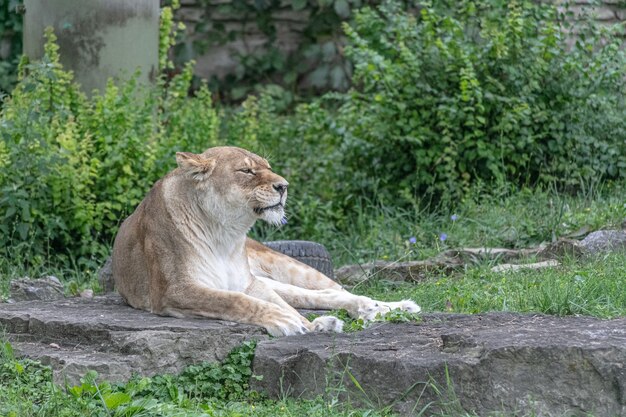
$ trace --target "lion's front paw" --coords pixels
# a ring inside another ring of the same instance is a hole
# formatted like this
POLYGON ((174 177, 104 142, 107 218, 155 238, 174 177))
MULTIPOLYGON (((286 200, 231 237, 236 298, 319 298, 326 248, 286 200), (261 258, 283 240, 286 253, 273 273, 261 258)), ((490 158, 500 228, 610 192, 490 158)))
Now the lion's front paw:
POLYGON ((272 316, 268 323, 264 325, 269 334, 273 336, 288 336, 307 333, 309 331, 300 317, 292 314, 282 312, 272 316))
POLYGON ((322 316, 318 317, 312 321, 313 329, 314 331, 327 332, 337 332, 339 333, 343 331, 344 322, 336 317, 330 316, 322 316))
POLYGON ((371 300, 373 301, 368 305, 360 309, 359 310, 359 317, 365 321, 370 321, 374 320, 378 317, 383 317, 392 310, 398 309, 412 313, 417 313, 421 311, 421 308, 414 302, 410 300, 405 300, 398 302, 384 302, 371 300))

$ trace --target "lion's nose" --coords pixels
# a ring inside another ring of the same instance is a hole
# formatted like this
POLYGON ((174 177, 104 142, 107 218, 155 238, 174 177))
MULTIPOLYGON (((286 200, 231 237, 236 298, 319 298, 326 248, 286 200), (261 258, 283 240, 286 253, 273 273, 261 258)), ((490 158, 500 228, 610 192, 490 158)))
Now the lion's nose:
POLYGON ((286 191, 288 187, 288 184, 286 183, 280 183, 276 184, 273 184, 273 188, 282 196, 286 191))

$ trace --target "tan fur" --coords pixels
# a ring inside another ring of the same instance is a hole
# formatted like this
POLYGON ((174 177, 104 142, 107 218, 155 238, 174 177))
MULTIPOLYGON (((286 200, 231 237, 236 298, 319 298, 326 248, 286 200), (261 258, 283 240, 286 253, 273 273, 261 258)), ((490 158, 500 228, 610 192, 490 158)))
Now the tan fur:
POLYGON ((273 172, 266 160, 243 149, 232 147, 210 148, 201 154, 177 153, 176 157, 179 167, 157 182, 132 215, 122 224, 113 247, 113 273, 117 290, 131 306, 158 314, 178 317, 197 316, 254 324, 264 327, 271 335, 291 335, 316 330, 341 331, 342 322, 336 318, 323 316, 311 322, 298 313, 295 308, 331 309, 344 308, 353 316, 369 320, 396 307, 418 312, 420 308, 411 301, 384 303, 351 294, 318 271, 247 238, 246 234, 258 218, 277 225, 283 217, 288 185, 286 180, 273 172))

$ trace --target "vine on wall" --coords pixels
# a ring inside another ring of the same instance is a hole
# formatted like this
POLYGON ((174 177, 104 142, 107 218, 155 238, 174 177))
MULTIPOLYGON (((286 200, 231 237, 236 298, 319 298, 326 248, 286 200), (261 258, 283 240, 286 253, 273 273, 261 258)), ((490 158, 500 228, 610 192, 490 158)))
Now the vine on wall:
POLYGON ((225 99, 237 101, 268 83, 276 94, 282 94, 288 103, 296 95, 317 93, 328 90, 346 90, 349 86, 352 73, 351 63, 344 57, 344 38, 341 23, 350 20, 355 10, 364 4, 376 2, 372 0, 234 0, 227 3, 220 3, 213 0, 198 0, 183 6, 181 16, 193 9, 200 12, 195 19, 188 16, 186 23, 192 35, 178 44, 174 51, 177 61, 182 62, 202 55, 214 48, 238 42, 244 45, 244 50, 233 48, 228 51, 236 62, 235 70, 222 77, 213 76, 210 82, 212 89, 225 99), (285 32, 296 45, 285 45, 285 32), (254 39, 253 45, 246 45, 246 40, 254 39))

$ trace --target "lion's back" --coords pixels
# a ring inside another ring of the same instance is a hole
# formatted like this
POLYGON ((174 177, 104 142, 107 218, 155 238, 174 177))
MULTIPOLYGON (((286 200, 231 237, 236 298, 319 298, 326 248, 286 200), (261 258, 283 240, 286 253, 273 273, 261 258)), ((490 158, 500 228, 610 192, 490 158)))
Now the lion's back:
POLYGON ((130 216, 121 225, 114 242, 112 258, 112 269, 116 289, 125 300, 133 307, 152 311, 151 298, 154 294, 154 289, 152 288, 149 270, 149 260, 150 242, 146 241, 147 230, 150 226, 149 222, 159 222, 162 215, 159 211, 161 181, 159 181, 130 216))

